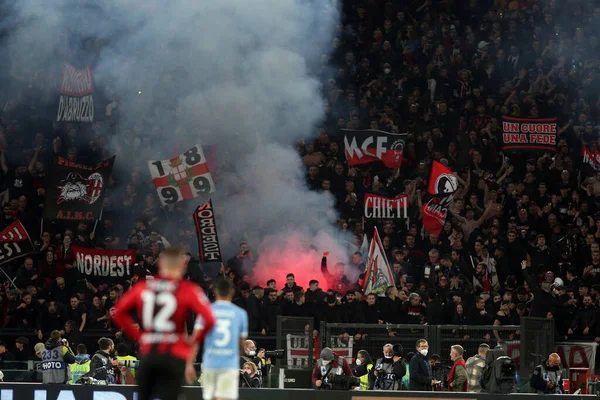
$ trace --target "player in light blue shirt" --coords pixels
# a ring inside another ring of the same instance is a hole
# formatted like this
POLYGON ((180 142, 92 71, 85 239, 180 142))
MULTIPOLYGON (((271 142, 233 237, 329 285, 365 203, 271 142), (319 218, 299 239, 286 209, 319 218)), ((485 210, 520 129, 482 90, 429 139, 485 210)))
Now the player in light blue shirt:
POLYGON ((220 279, 215 286, 216 301, 212 306, 212 311, 215 318, 214 328, 209 332, 204 341, 202 364, 202 376, 203 396, 204 400, 237 400, 240 374, 240 350, 244 348, 244 343, 248 335, 248 317, 245 310, 231 303, 234 292, 233 284, 228 280, 220 279))

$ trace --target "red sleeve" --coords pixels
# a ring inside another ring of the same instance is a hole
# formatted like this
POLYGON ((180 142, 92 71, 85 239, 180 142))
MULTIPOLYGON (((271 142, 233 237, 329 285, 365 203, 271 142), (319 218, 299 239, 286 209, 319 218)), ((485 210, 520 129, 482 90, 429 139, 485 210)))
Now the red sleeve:
POLYGON ((196 335, 194 339, 197 344, 201 343, 205 335, 211 330, 214 325, 215 321, 212 311, 210 307, 210 303, 208 299, 201 288, 194 284, 190 284, 190 288, 192 289, 193 295, 187 296, 191 310, 197 315, 197 318, 201 317, 203 321, 202 328, 196 335))
POLYGON ((132 310, 136 309, 140 300, 141 292, 144 286, 144 283, 140 283, 133 286, 133 288, 124 294, 122 298, 118 301, 115 307, 115 311, 112 317, 114 322, 120 327, 125 334, 127 336, 138 342, 142 336, 140 330, 134 328, 134 321, 130 314, 132 310))
POLYGON ((315 363, 315 364, 312 375, 312 381, 313 385, 315 384, 317 380, 322 380, 320 370, 318 363, 315 363))
POLYGON ((345 357, 341 359, 343 360, 343 365, 342 367, 344 372, 346 376, 353 376, 353 373, 348 362, 345 357))

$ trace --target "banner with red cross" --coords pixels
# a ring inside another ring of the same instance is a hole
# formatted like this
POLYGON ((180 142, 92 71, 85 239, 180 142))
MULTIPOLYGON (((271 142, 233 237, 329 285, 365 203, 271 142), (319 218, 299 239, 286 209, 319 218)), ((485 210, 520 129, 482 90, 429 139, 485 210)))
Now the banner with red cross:
POLYGON ((180 155, 169 160, 148 161, 148 166, 159 197, 163 206, 173 204, 180 201, 192 199, 215 191, 215 186, 201 145, 197 145, 180 155))

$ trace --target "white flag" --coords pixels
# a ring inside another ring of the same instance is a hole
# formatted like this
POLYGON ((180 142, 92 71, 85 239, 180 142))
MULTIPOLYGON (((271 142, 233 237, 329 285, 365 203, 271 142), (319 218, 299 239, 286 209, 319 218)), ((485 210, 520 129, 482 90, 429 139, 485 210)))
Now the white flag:
POLYGON ((368 239, 366 234, 364 234, 363 237, 363 241, 359 251, 361 253, 362 257, 364 257, 366 256, 369 249, 368 239))
POLYGON ((394 286, 394 281, 393 274, 388 262, 382 242, 378 233, 377 228, 375 228, 373 238, 371 242, 365 274, 363 290, 366 295, 373 293, 383 297, 386 291, 389 286, 394 286))

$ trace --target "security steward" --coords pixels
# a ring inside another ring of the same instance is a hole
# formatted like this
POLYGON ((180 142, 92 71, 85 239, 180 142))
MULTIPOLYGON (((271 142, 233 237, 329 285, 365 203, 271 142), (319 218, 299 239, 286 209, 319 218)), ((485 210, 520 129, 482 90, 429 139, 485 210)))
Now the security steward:
POLYGON ((328 347, 322 348, 322 350, 313 371, 312 380, 313 385, 318 389, 331 390, 347 390, 346 384, 338 383, 340 379, 336 379, 336 376, 341 376, 352 377, 353 375, 352 371, 347 361, 344 357, 338 356, 328 347))
POLYGON ((361 350, 357 353, 356 362, 355 360, 356 367, 352 369, 354 376, 359 377, 360 381, 360 386, 361 390, 369 390, 371 386, 370 378, 371 376, 371 371, 373 367, 373 363, 370 354, 365 350, 361 350))
POLYGON ((545 363, 540 364, 533 370, 530 381, 531 387, 539 394, 560 394, 564 393, 562 374, 561 361, 560 356, 556 353, 551 353, 545 363))
POLYGON ((406 373, 406 364, 402 358, 402 352, 403 350, 401 345, 386 344, 383 348, 383 353, 384 357, 377 360, 375 369, 373 370, 374 382, 373 389, 380 390, 402 390, 402 379, 406 373))
POLYGON ((61 338, 61 334, 57 329, 51 332, 50 338, 45 344, 40 354, 42 361, 41 365, 43 381, 44 384, 50 383, 55 384, 64 384, 68 382, 70 378, 70 371, 68 365, 75 363, 75 356, 70 348, 67 340, 61 338))

